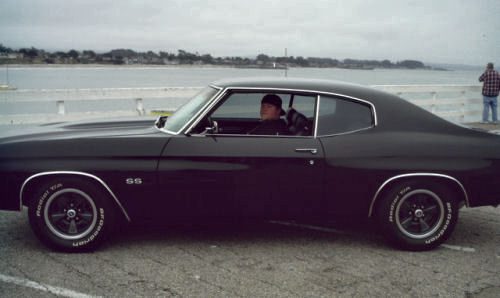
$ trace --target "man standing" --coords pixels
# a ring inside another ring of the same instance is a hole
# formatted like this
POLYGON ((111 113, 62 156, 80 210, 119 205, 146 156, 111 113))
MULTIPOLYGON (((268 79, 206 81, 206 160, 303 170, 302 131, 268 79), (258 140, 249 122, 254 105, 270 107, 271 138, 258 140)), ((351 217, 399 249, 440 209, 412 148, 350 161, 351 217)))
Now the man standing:
POLYGON ((498 72, 494 70, 493 63, 488 63, 486 70, 479 78, 480 83, 484 81, 482 91, 484 108, 483 106, 483 113, 482 122, 487 124, 489 116, 489 109, 491 106, 492 112, 492 121, 496 124, 498 120, 497 117, 497 98, 499 94, 500 90, 500 76, 498 72))

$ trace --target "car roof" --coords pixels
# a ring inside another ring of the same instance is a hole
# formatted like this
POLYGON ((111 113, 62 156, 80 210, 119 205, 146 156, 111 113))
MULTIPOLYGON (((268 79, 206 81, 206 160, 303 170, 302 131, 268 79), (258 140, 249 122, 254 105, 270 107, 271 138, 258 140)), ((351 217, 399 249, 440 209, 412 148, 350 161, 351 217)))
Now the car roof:
POLYGON ((334 94, 355 98, 370 102, 378 107, 380 105, 397 105, 401 103, 402 99, 394 95, 362 85, 332 80, 316 79, 272 77, 260 77, 258 78, 247 78, 225 79, 214 82, 212 86, 224 88, 232 87, 237 88, 248 88, 285 89, 334 94))
POLYGON ((219 80, 212 83, 213 86, 222 87, 222 88, 231 87, 254 88, 265 88, 288 89, 336 93, 339 91, 344 91, 345 95, 349 95, 349 93, 356 93, 356 90, 368 88, 360 85, 339 81, 316 79, 297 78, 261 77, 257 78, 247 78, 225 79, 219 80))
POLYGON ((210 85, 222 88, 244 88, 255 89, 259 88, 268 89, 282 89, 304 91, 320 93, 328 93, 358 99, 369 102, 375 107, 378 121, 378 126, 387 129, 426 131, 435 131, 443 130, 448 132, 451 130, 456 132, 457 126, 401 98, 395 95, 379 90, 357 84, 331 80, 316 79, 273 77, 261 77, 257 78, 245 78, 223 79, 214 82, 210 85))

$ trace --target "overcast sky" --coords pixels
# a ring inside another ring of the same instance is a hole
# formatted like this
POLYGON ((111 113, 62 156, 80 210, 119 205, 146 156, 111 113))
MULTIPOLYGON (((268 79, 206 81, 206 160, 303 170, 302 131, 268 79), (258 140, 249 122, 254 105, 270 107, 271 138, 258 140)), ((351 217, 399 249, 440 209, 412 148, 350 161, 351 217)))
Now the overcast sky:
POLYGON ((177 53, 178 49, 216 56, 255 56, 260 53, 276 56, 284 55, 284 48, 288 49, 288 56, 370 59, 398 61, 405 59, 414 59, 429 63, 448 63, 482 65, 489 61, 500 63, 500 0, 324 0, 271 0, 267 1, 209 0, 87 0, 83 1, 61 0, 0 0, 0 43, 10 48, 33 47, 49 50, 90 49, 100 52, 118 48, 128 48, 138 51, 164 51, 177 53))

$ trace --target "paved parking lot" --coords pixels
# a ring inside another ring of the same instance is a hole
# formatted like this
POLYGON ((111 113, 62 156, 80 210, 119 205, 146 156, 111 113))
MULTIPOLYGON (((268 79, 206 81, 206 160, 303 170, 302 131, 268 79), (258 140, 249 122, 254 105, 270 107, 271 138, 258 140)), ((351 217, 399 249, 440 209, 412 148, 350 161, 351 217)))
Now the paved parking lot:
POLYGON ((83 254, 68 254, 49 251, 38 242, 29 229, 26 213, 0 212, 0 297, 51 297, 58 296, 77 297, 96 296, 119 297, 151 296, 210 297, 464 297, 500 297, 500 208, 485 207, 462 210, 460 219, 452 238, 443 246, 433 251, 416 253, 396 250, 390 247, 370 228, 361 228, 339 223, 324 225, 275 221, 249 224, 227 224, 187 226, 181 227, 146 225, 128 227, 111 239, 96 252, 83 254))

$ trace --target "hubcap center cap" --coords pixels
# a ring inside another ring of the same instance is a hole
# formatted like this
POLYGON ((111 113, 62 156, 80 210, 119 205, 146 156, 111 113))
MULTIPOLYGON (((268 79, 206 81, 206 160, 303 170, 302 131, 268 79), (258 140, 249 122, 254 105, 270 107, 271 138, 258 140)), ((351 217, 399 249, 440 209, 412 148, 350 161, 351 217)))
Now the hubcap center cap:
POLYGON ((67 211, 67 214, 68 218, 72 219, 76 217, 77 213, 74 209, 71 209, 67 211))
POLYGON ((415 210, 414 214, 416 218, 421 218, 425 215, 424 214, 423 210, 419 209, 418 209, 416 210, 415 210))

